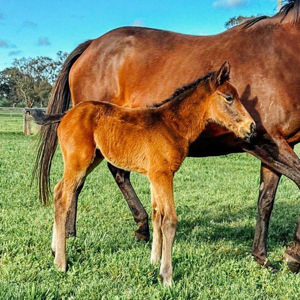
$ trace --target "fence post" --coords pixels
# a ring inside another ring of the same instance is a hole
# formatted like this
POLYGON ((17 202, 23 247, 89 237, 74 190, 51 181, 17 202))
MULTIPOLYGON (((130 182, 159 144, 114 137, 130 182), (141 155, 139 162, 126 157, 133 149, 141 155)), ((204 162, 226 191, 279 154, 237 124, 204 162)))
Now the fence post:
POLYGON ((31 129, 31 123, 32 117, 28 111, 24 110, 23 114, 24 118, 23 116, 24 123, 23 124, 23 129, 24 135, 30 135, 32 134, 31 129))

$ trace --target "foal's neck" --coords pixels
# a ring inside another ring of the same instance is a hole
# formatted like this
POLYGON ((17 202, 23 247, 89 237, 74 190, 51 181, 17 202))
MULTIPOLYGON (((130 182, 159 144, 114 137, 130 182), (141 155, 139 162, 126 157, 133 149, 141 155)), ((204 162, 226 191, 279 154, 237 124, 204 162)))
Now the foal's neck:
POLYGON ((208 90, 203 86, 197 86, 193 92, 188 96, 183 99, 177 99, 169 103, 161 109, 166 123, 170 127, 171 127, 176 131, 178 135, 185 138, 190 143, 194 142, 200 134, 204 129, 206 125, 207 120, 206 115, 207 100, 209 96, 208 90))

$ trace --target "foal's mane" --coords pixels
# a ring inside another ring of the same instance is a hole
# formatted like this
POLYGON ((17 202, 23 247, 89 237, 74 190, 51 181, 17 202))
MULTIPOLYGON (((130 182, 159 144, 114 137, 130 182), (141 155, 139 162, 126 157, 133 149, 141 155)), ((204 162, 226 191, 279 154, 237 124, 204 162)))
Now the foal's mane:
MULTIPOLYGON (((289 0, 280 10, 275 16, 280 16, 281 18, 280 23, 282 23, 286 17, 290 12, 293 12, 294 16, 294 23, 296 23, 300 22, 300 0, 289 0)), ((258 17, 249 19, 243 23, 242 24, 242 29, 246 29, 253 26, 254 25, 260 21, 265 19, 269 19, 272 17, 264 16, 260 16, 258 17)))
POLYGON ((192 94, 200 83, 203 83, 213 76, 216 72, 211 72, 204 76, 199 78, 193 82, 186 85, 180 88, 179 88, 168 98, 159 103, 148 106, 150 108, 157 108, 162 106, 170 102, 175 102, 175 101, 179 102, 183 100, 192 94))

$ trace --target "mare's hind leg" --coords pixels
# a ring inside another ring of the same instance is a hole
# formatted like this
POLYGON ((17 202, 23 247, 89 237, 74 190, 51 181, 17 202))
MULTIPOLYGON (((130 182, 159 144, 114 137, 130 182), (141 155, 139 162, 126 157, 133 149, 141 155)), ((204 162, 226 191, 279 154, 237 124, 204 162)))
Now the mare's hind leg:
POLYGON ((287 248, 284 255, 284 258, 290 270, 295 273, 298 273, 300 269, 300 218, 299 218, 296 231, 294 238, 294 245, 287 248))
POLYGON ((149 235, 148 215, 136 194, 131 184, 130 179, 130 172, 125 171, 117 168, 108 163, 108 167, 116 182, 118 186, 122 192, 129 207, 134 218, 134 219, 138 226, 138 230, 134 233, 137 239, 140 240, 149 241, 150 233, 149 235))
POLYGON ((269 222, 271 214, 273 208, 274 200, 277 188, 281 175, 274 172, 262 163, 261 168, 261 178, 259 194, 258 203, 258 210, 256 228, 253 244, 252 250, 252 254, 258 263, 267 267, 271 266, 270 262, 267 261, 267 254, 266 243, 268 234, 269 222))
MULTIPOLYGON (((287 142, 284 138, 276 138, 272 137, 274 138, 268 142, 268 140, 264 143, 253 145, 253 149, 247 149, 247 145, 245 148, 246 151, 253 154, 262 160, 266 165, 275 171, 282 174, 286 176, 295 182, 299 189, 300 187, 300 161, 298 157, 291 146, 287 142)), ((297 228, 294 238, 294 245, 287 248, 284 256, 288 266, 292 272, 298 272, 300 268, 300 227, 299 222, 297 228)))

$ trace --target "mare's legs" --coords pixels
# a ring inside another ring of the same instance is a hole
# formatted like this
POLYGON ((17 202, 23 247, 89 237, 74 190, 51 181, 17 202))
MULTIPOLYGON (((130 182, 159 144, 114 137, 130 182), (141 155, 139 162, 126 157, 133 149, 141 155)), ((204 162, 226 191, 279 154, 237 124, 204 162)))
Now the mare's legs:
POLYGON ((177 218, 174 201, 173 190, 173 174, 164 172, 156 172, 149 175, 151 186, 153 214, 153 240, 151 256, 151 262, 156 263, 161 255, 161 261, 160 274, 164 286, 171 286, 172 276, 172 247, 177 225, 177 218))
POLYGON ((262 163, 261 168, 261 179, 259 192, 258 205, 258 211, 256 227, 252 250, 252 254, 259 264, 269 267, 270 263, 267 260, 267 254, 266 243, 268 234, 269 222, 273 207, 274 201, 275 196, 277 188, 281 175, 278 174, 269 169, 267 166, 262 163))
POLYGON ((294 245, 287 248, 284 255, 285 260, 289 268, 292 272, 298 273, 300 268, 300 217, 297 224, 296 234, 295 232, 294 239, 294 245))
MULTIPOLYGON (((299 189, 300 187, 300 160, 291 147, 284 138, 279 137, 272 140, 268 142, 254 145, 252 149, 245 147, 246 151, 256 156, 266 165, 271 169, 281 174, 286 176, 295 182, 299 189)), ((298 272, 300 267, 300 226, 298 221, 296 233, 294 237, 294 246, 288 247, 285 254, 285 258, 289 268, 294 272, 298 272)), ((263 211, 264 209, 265 201, 258 201, 258 211, 263 211)), ((274 188, 275 176, 274 174, 270 184, 271 186, 273 183, 273 190, 274 188)), ((265 191, 269 189, 272 193, 272 186, 265 191)), ((267 249, 264 249, 265 254, 267 249)), ((277 190, 275 188, 274 192, 277 190)))
POLYGON ((108 163, 108 167, 116 182, 118 186, 123 194, 128 205, 134 218, 134 219, 138 226, 138 230, 135 231, 135 235, 138 240, 143 240, 148 241, 150 236, 149 230, 148 219, 148 215, 136 194, 131 184, 130 179, 130 172, 125 171, 117 168, 108 163))

